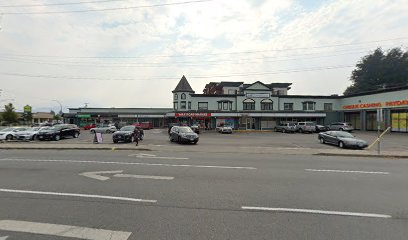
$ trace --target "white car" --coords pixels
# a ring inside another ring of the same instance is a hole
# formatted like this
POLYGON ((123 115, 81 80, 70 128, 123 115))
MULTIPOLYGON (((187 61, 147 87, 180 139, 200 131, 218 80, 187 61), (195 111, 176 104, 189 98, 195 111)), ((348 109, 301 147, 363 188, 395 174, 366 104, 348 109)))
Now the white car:
POLYGON ((221 126, 217 127, 217 131, 220 133, 227 133, 232 134, 233 131, 231 126, 225 125, 226 126, 221 126))
POLYGON ((31 127, 33 128, 29 128, 23 131, 19 131, 15 133, 13 139, 20 140, 36 140, 37 138, 38 132, 43 129, 47 128, 49 127, 31 127))
POLYGON ((97 132, 100 133, 113 133, 117 131, 117 128, 113 125, 110 125, 106 126, 100 126, 93 128, 90 129, 90 132, 93 133, 97 132))
POLYGON ((0 130, 0 140, 13 140, 15 138, 15 134, 21 131, 24 131, 28 128, 22 127, 9 127, 11 128, 7 128, 0 130))

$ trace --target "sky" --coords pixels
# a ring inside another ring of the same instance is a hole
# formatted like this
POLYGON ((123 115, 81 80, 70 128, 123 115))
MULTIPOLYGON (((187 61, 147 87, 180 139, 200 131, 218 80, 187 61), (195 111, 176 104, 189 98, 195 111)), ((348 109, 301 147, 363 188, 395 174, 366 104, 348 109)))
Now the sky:
POLYGON ((351 72, 360 59, 380 46, 385 50, 395 47, 407 48, 408 38, 408 5, 405 0, 351 0, 345 1, 301 0, 93 0, 0 0, 0 106, 12 102, 20 112, 27 103, 32 106, 34 111, 59 111, 61 107, 66 112, 68 108, 85 107, 172 107, 172 91, 184 74, 197 94, 201 93, 206 83, 222 81, 242 81, 248 83, 259 81, 266 83, 283 82, 294 83, 288 94, 303 95, 321 95, 342 94, 350 82, 351 72))

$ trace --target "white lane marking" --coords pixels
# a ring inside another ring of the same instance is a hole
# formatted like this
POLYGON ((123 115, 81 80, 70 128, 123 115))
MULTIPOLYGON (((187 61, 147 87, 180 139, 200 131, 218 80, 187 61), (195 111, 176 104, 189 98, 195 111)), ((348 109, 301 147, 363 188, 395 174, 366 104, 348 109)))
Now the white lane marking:
POLYGON ((164 157, 158 156, 151 154, 144 154, 142 153, 138 154, 131 154, 127 156, 140 158, 157 159, 161 159, 178 160, 189 160, 189 158, 181 157, 164 157))
POLYGON ((268 211, 281 212, 305 213, 318 214, 331 215, 348 216, 361 217, 382 218, 390 218, 393 216, 381 214, 367 213, 350 212, 332 211, 318 210, 308 209, 304 209, 284 208, 277 208, 259 207, 245 206, 240 207, 244 210, 268 211))
POLYGON ((94 179, 102 181, 105 181, 110 179, 110 177, 108 177, 100 175, 101 174, 114 174, 121 173, 124 171, 122 170, 118 171, 107 171, 89 172, 84 172, 79 174, 79 175, 94 179))
POLYGON ((124 197, 109 196, 103 195, 84 194, 72 193, 53 192, 37 191, 24 190, 12 189, 6 189, 0 188, 0 192, 17 193, 27 194, 48 195, 61 196, 76 197, 89 198, 106 199, 123 201, 138 202, 142 202, 155 203, 158 201, 156 200, 140 199, 124 197))
POLYGON ((389 172, 385 172, 367 171, 362 171, 344 170, 339 170, 321 169, 305 169, 305 171, 320 172, 327 172, 344 173, 355 173, 372 174, 381 174, 385 175, 390 173, 389 172))
POLYGON ((115 174, 114 177, 129 178, 146 179, 163 180, 172 180, 175 178, 173 177, 161 176, 157 176, 141 175, 123 174, 115 174))
POLYGON ((118 231, 114 231, 102 229, 89 228, 76 226, 62 225, 43 223, 30 222, 26 221, 4 220, 0 220, 0 229, 6 231, 20 232, 36 234, 49 235, 63 237, 67 237, 80 239, 95 240, 127 240, 132 233, 130 232, 118 231))
POLYGON ((251 170, 255 170, 258 168, 252 167, 248 167, 226 166, 219 166, 203 165, 199 165, 177 164, 167 164, 151 163, 129 162, 119 162, 97 161, 75 160, 55 160, 33 159, 10 159, 6 158, 4 159, 0 159, 0 161, 9 161, 36 162, 51 162, 80 163, 84 163, 105 164, 130 165, 134 165, 155 166, 178 167, 185 167, 204 168, 208 168, 229 169, 240 169, 251 170))

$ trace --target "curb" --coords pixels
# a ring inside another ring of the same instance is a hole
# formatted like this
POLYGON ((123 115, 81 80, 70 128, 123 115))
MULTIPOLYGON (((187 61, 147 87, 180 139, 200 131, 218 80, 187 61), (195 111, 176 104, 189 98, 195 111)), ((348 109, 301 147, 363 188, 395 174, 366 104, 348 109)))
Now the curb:
POLYGON ((153 151, 152 149, 144 148, 124 148, 118 147, 120 148, 114 147, 102 147, 98 148, 86 147, 15 147, 12 146, 8 147, 0 147, 0 150, 112 150, 110 151, 118 150, 145 151, 153 151))
POLYGON ((393 155, 385 154, 387 155, 369 154, 351 154, 333 153, 316 153, 311 155, 324 156, 336 156, 353 157, 366 157, 383 158, 396 158, 403 159, 408 158, 408 155, 393 155))
POLYGON ((274 130, 233 130, 233 132, 245 132, 243 133, 248 132, 274 132, 274 130))

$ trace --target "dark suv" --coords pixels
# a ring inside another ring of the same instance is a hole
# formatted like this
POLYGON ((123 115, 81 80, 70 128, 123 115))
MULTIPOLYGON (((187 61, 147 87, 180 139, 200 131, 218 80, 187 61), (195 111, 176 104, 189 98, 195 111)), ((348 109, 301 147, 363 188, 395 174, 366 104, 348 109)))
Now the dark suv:
POLYGON ((56 125, 52 126, 54 127, 49 127, 40 131, 39 132, 37 136, 38 140, 53 140, 58 141, 63 138, 71 137, 74 138, 78 138, 80 134, 80 130, 76 125, 72 124, 60 124, 56 125))

